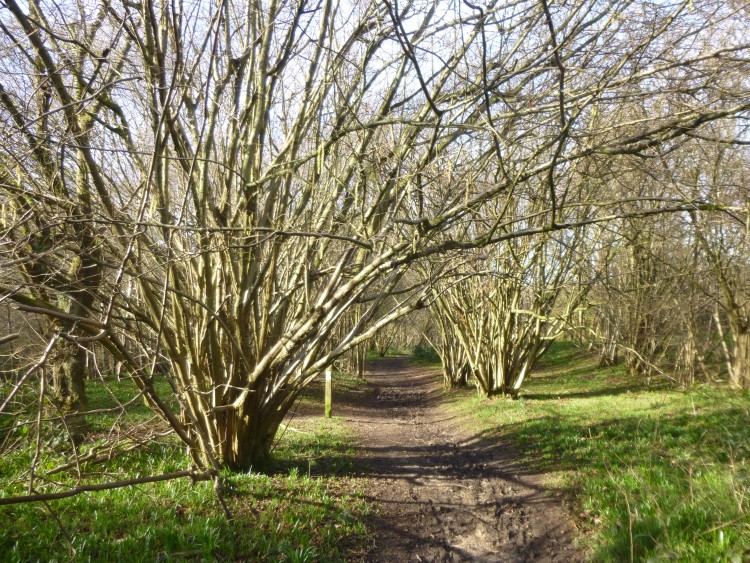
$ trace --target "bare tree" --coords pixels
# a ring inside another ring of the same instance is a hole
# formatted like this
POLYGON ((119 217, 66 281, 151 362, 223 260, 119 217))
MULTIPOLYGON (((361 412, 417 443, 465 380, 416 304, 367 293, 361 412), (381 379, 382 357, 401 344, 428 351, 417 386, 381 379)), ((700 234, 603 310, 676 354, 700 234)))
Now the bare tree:
POLYGON ((472 4, 429 2, 340 4, 336 1, 158 2, 48 5, 7 0, 2 9, 3 42, 0 157, 5 235, 2 289, 22 313, 50 320, 65 378, 82 373, 71 363, 93 343, 123 365, 148 404, 188 446, 199 467, 245 469, 263 462, 280 422, 302 388, 334 360, 368 340, 381 327, 428 302, 431 281, 417 284, 406 275, 412 264, 427 257, 494 244, 552 232, 567 232, 620 215, 643 215, 710 208, 713 202, 678 194, 630 208, 627 193, 598 201, 595 192, 574 190, 578 163, 625 154, 653 155, 670 150, 680 137, 750 109, 746 88, 712 89, 715 74, 748 75, 743 8, 718 2, 579 2, 561 6, 537 2, 472 4), (153 386, 156 377, 168 378, 180 407, 172 408, 153 386), (639 101, 649 110, 643 117, 621 110, 624 103, 639 101), (669 107, 653 101, 656 93, 677 100, 669 107), (710 42, 719 35, 727 39, 721 47, 710 42), (354 323, 347 315, 355 306, 359 311, 354 323))
POLYGON ((750 389, 750 259, 750 195, 747 190, 749 156, 746 148, 734 149, 731 139, 724 136, 725 143, 720 143, 692 168, 683 168, 673 176, 674 180, 696 191, 707 189, 713 191, 716 198, 722 198, 727 211, 719 216, 696 212, 690 214, 691 225, 694 229, 695 244, 705 255, 710 282, 702 284, 703 292, 710 297, 715 306, 714 316, 715 324, 722 346, 731 386, 740 389, 750 389), (724 326, 729 329, 726 335, 724 326))
POLYGON ((552 341, 567 327, 590 287, 573 283, 581 266, 580 253, 584 229, 566 232, 562 236, 538 235, 516 239, 483 251, 481 257, 462 279, 438 290, 436 315, 440 318, 439 322, 454 331, 463 353, 443 350, 453 380, 462 377, 467 368, 459 362, 464 359, 470 367, 479 392, 484 396, 501 395, 517 396, 525 378, 552 341))
POLYGON ((701 144, 687 139, 669 153, 644 164, 641 158, 622 163, 603 179, 615 193, 626 185, 642 199, 667 197, 669 193, 681 193, 721 202, 721 212, 694 211, 688 214, 619 220, 606 225, 607 234, 593 254, 595 264, 602 274, 596 289, 590 295, 590 324, 598 344, 603 363, 615 363, 619 357, 624 358, 631 372, 649 375, 659 373, 689 384, 699 375, 708 380, 719 376, 722 353, 733 386, 743 387, 742 378, 733 363, 744 354, 733 347, 743 340, 746 293, 747 263, 743 249, 746 244, 747 224, 746 190, 742 187, 747 167, 747 155, 740 137, 744 135, 745 127, 737 122, 732 126, 711 127, 700 136, 701 144))

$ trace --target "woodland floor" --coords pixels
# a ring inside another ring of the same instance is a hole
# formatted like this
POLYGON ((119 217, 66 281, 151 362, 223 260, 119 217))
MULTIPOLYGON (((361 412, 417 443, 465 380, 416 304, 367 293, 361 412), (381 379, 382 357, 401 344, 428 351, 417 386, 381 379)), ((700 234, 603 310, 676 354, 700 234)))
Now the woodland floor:
POLYGON ((442 389, 435 369, 411 365, 407 358, 388 358, 369 363, 367 378, 370 392, 334 403, 334 415, 343 417, 358 439, 358 458, 363 467, 365 494, 375 507, 371 523, 375 539, 366 561, 509 561, 576 561, 584 557, 573 542, 576 531, 560 497, 541 486, 541 477, 522 461, 509 445, 487 441, 469 431, 445 404, 450 398, 442 389))

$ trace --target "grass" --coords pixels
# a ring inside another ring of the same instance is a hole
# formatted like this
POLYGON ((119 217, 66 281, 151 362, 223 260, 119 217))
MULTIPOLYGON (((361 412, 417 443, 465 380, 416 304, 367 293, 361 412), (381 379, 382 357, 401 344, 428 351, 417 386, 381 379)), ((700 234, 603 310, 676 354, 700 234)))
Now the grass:
POLYGON ((419 365, 429 367, 441 366, 441 360, 439 355, 436 350, 429 345, 423 344, 418 344, 413 348, 411 358, 412 364, 419 365))
MULTIPOLYGON (((622 367, 597 368, 594 359, 567 343, 553 345, 517 401, 480 399, 470 391, 454 393, 455 405, 483 435, 510 441, 552 485, 561 487, 574 499, 575 513, 584 529, 592 561, 750 561, 750 396, 703 385, 686 391, 661 380, 647 381, 627 375, 622 367)), ((343 421, 308 415, 322 409, 322 382, 315 382, 303 395, 299 414, 282 427, 275 449, 271 474, 226 475, 226 499, 236 519, 227 522, 219 507, 211 484, 178 480, 83 495, 58 501, 0 507, 0 560, 197 560, 337 561, 364 555, 367 532, 363 522, 370 508, 359 495, 352 472, 355 464, 351 438, 343 421)), ((87 482, 114 480, 136 475, 167 473, 190 465, 181 446, 167 436, 141 450, 121 456, 107 465, 91 467, 87 482)), ((131 401, 126 414, 110 413, 87 417, 88 448, 117 420, 122 427, 157 425, 128 382, 110 382, 107 391, 93 382, 89 387, 90 407, 99 409, 131 401)), ((30 423, 14 430, 20 442, 0 457, 0 496, 25 494, 24 473, 31 459, 34 434, 30 423)), ((63 430, 50 423, 42 469, 50 469, 66 457, 66 440, 58 440, 63 430)), ((338 373, 334 375, 334 415, 338 396, 367 393, 361 379, 338 373)), ((57 475, 63 488, 74 484, 72 476, 57 475)))
POLYGON ((216 502, 211 485, 207 483, 192 484, 185 480, 80 496, 55 502, 49 509, 40 503, 1 508, 0 517, 6 524, 0 534, 0 552, 7 561, 53 559, 149 561, 182 559, 223 560, 265 560, 282 561, 343 560, 347 553, 356 549, 367 533, 361 522, 366 509, 364 502, 352 496, 348 481, 301 475, 295 469, 286 475, 233 475, 228 478, 228 503, 235 519, 231 523, 225 520, 216 502), (63 522, 64 530, 56 524, 55 518, 63 522))
POLYGON ((366 361, 375 361, 379 359, 386 358, 393 358, 408 355, 412 352, 408 347, 393 346, 388 348, 384 356, 379 353, 376 349, 368 349, 366 353, 366 361))
POLYGON ((545 356, 533 378, 527 381, 519 400, 486 400, 464 392, 456 406, 484 433, 510 441, 553 485, 563 487, 574 500, 577 515, 587 529, 591 559, 598 561, 723 561, 740 562, 750 560, 750 396, 721 388, 700 385, 686 391, 661 380, 648 382, 627 375, 622 367, 602 368, 589 356, 567 343, 559 343, 545 356))
MULTIPOLYGON (((361 497, 352 473, 353 461, 352 439, 341 419, 299 417, 278 437, 270 474, 227 474, 225 497, 235 520, 226 521, 210 482, 194 483, 184 479, 86 494, 53 502, 0 506, 0 561, 58 560, 125 561, 213 560, 340 561, 364 551, 367 533, 363 522, 370 508, 361 497)), ((165 437, 147 447, 124 455, 106 464, 88 467, 87 484, 183 470, 191 465, 182 447, 173 437, 165 437)), ((33 454, 31 438, 0 457, 0 497, 26 494, 27 480, 23 477, 33 454)), ((153 424, 150 412, 139 398, 128 407, 126 415, 111 413, 87 416, 88 448, 118 419, 122 427, 153 424)), ((127 382, 108 382, 108 391, 93 381, 87 389, 92 410, 127 401, 137 395, 127 382)), ((62 461, 68 452, 64 440, 58 445, 49 443, 40 469, 49 469, 62 461)), ((38 487, 49 491, 68 488, 75 483, 72 475, 56 474, 59 485, 38 481, 38 487)), ((63 430, 50 425, 50 435, 63 430)))
POLYGON ((351 474, 355 468, 355 452, 353 446, 353 438, 346 429, 344 421, 336 416, 329 419, 314 419, 292 420, 281 427, 271 462, 271 471, 275 473, 282 472, 294 472, 311 475, 336 475, 345 476, 351 474))
MULTIPOLYGON (((357 397, 369 392, 366 378, 362 378, 344 372, 334 371, 332 374, 332 389, 333 395, 332 400, 333 412, 335 413, 336 404, 344 397, 357 397)), ((322 415, 324 406, 324 379, 321 375, 311 382, 301 393, 298 399, 298 404, 291 411, 293 414, 298 408, 300 412, 320 414, 322 415)))

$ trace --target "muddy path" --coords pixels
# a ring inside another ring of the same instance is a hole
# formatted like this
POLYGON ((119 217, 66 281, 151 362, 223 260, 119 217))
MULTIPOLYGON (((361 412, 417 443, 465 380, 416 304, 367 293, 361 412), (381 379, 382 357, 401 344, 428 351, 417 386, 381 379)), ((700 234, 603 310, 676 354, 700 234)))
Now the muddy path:
POLYGON ((345 418, 358 437, 360 460, 366 470, 365 493, 375 505, 373 520, 375 539, 367 560, 395 562, 408 561, 577 561, 584 557, 573 544, 575 531, 561 501, 541 486, 539 477, 520 463, 510 447, 487 441, 471 433, 445 407, 446 396, 433 369, 410 366, 406 358, 393 358, 371 362, 367 377, 373 392, 336 406, 336 414, 345 418))

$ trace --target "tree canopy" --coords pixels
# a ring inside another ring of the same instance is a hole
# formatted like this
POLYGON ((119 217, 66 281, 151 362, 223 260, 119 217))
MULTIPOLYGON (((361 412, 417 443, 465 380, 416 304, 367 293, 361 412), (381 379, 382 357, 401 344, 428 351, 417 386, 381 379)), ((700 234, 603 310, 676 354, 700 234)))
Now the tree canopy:
MULTIPOLYGON (((152 408, 186 444, 199 468, 247 469, 266 457, 278 426, 302 388, 327 366, 390 322, 439 298, 442 281, 458 274, 452 256, 492 246, 512 250, 486 268, 531 268, 523 257, 510 259, 515 238, 532 249, 529 260, 564 266, 584 227, 669 213, 727 212, 747 218, 747 199, 725 190, 686 189, 679 177, 703 146, 746 144, 750 44, 745 4, 710 0, 670 2, 600 1, 381 2, 322 0, 51 2, 5 0, 0 13, 0 194, 3 234, 0 291, 28 327, 21 375, 50 360, 58 399, 77 410, 85 403, 84 366, 119 365, 152 408), (629 167, 673 161, 672 182, 636 183, 629 167), (153 386, 158 376, 170 382, 168 397, 153 386)), ((548 294, 539 315, 552 313, 548 294)), ((701 244, 722 259, 706 236, 701 244)))

